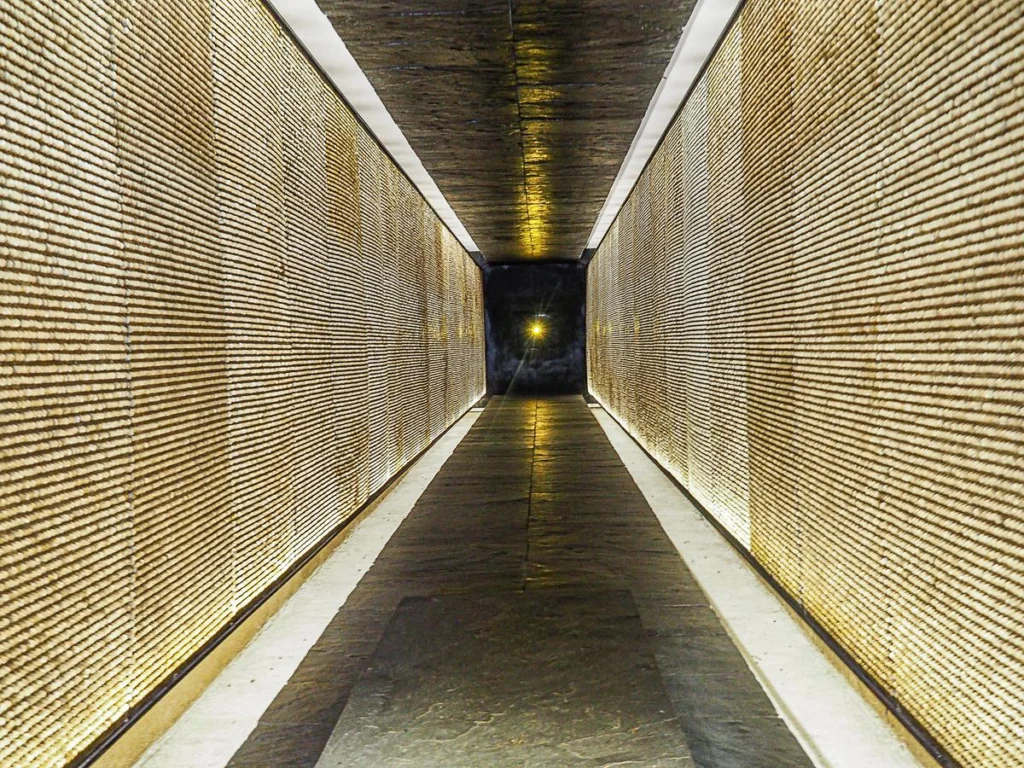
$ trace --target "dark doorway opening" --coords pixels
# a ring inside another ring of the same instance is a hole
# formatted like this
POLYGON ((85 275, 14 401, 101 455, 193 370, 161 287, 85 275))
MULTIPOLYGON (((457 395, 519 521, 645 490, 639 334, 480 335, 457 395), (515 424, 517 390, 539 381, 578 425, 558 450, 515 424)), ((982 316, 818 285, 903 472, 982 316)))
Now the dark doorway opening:
POLYGON ((552 262, 539 264, 508 264, 488 265, 484 270, 484 286, 487 351, 487 382, 489 394, 563 394, 584 392, 586 384, 585 359, 585 311, 586 267, 579 263, 552 262))

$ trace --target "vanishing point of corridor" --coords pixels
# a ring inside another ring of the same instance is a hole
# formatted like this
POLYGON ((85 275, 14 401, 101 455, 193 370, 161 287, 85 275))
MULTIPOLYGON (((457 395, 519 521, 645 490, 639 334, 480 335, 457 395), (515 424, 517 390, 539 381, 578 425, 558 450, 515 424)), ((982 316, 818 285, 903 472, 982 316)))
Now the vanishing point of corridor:
POLYGON ((267 712, 230 765, 338 768, 417 766, 424 768, 558 768, 562 766, 698 766, 702 768, 811 768, 809 762, 752 675, 581 397, 538 399, 494 397, 267 712))

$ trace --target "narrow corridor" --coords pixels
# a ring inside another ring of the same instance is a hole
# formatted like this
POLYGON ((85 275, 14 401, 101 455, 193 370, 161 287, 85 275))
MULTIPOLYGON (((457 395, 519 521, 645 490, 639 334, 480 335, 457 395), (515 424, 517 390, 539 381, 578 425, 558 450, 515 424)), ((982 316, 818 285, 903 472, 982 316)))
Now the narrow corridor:
POLYGON ((784 768, 811 765, 748 668, 581 397, 543 399, 494 398, 232 760, 231 766, 517 766, 701 766, 707 768, 784 768))
POLYGON ((588 766, 751 768, 1024 768, 1024 3, 728 0, 414 1, 349 0, 5 0, 0 14, 0 768, 478 768, 588 766))

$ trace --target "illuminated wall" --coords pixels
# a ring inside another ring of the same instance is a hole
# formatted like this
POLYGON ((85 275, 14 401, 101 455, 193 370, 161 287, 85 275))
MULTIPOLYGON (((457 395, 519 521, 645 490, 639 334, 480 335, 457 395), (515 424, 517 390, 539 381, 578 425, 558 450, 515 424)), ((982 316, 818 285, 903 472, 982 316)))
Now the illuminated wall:
POLYGON ((0 751, 0 765, 59 766, 85 748, 459 416, 485 390, 481 274, 465 252, 258 1, 243 0, 6 0, 0 7, 0 184, 0 751))
POLYGON ((941 745, 965 766, 1024 766, 1024 152, 1024 21, 1015 2, 750 1, 715 56, 588 269, 588 377, 591 391, 941 745))

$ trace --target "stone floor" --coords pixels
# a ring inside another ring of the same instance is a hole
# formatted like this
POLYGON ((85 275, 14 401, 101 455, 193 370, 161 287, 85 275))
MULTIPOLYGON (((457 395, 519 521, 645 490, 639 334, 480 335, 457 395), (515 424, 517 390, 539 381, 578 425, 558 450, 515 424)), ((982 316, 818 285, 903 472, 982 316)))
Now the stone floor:
POLYGON ((231 766, 434 767, 695 766, 702 768, 808 768, 812 765, 767 699, 581 397, 544 399, 495 398, 435 478, 386 548, 233 758, 231 766))

